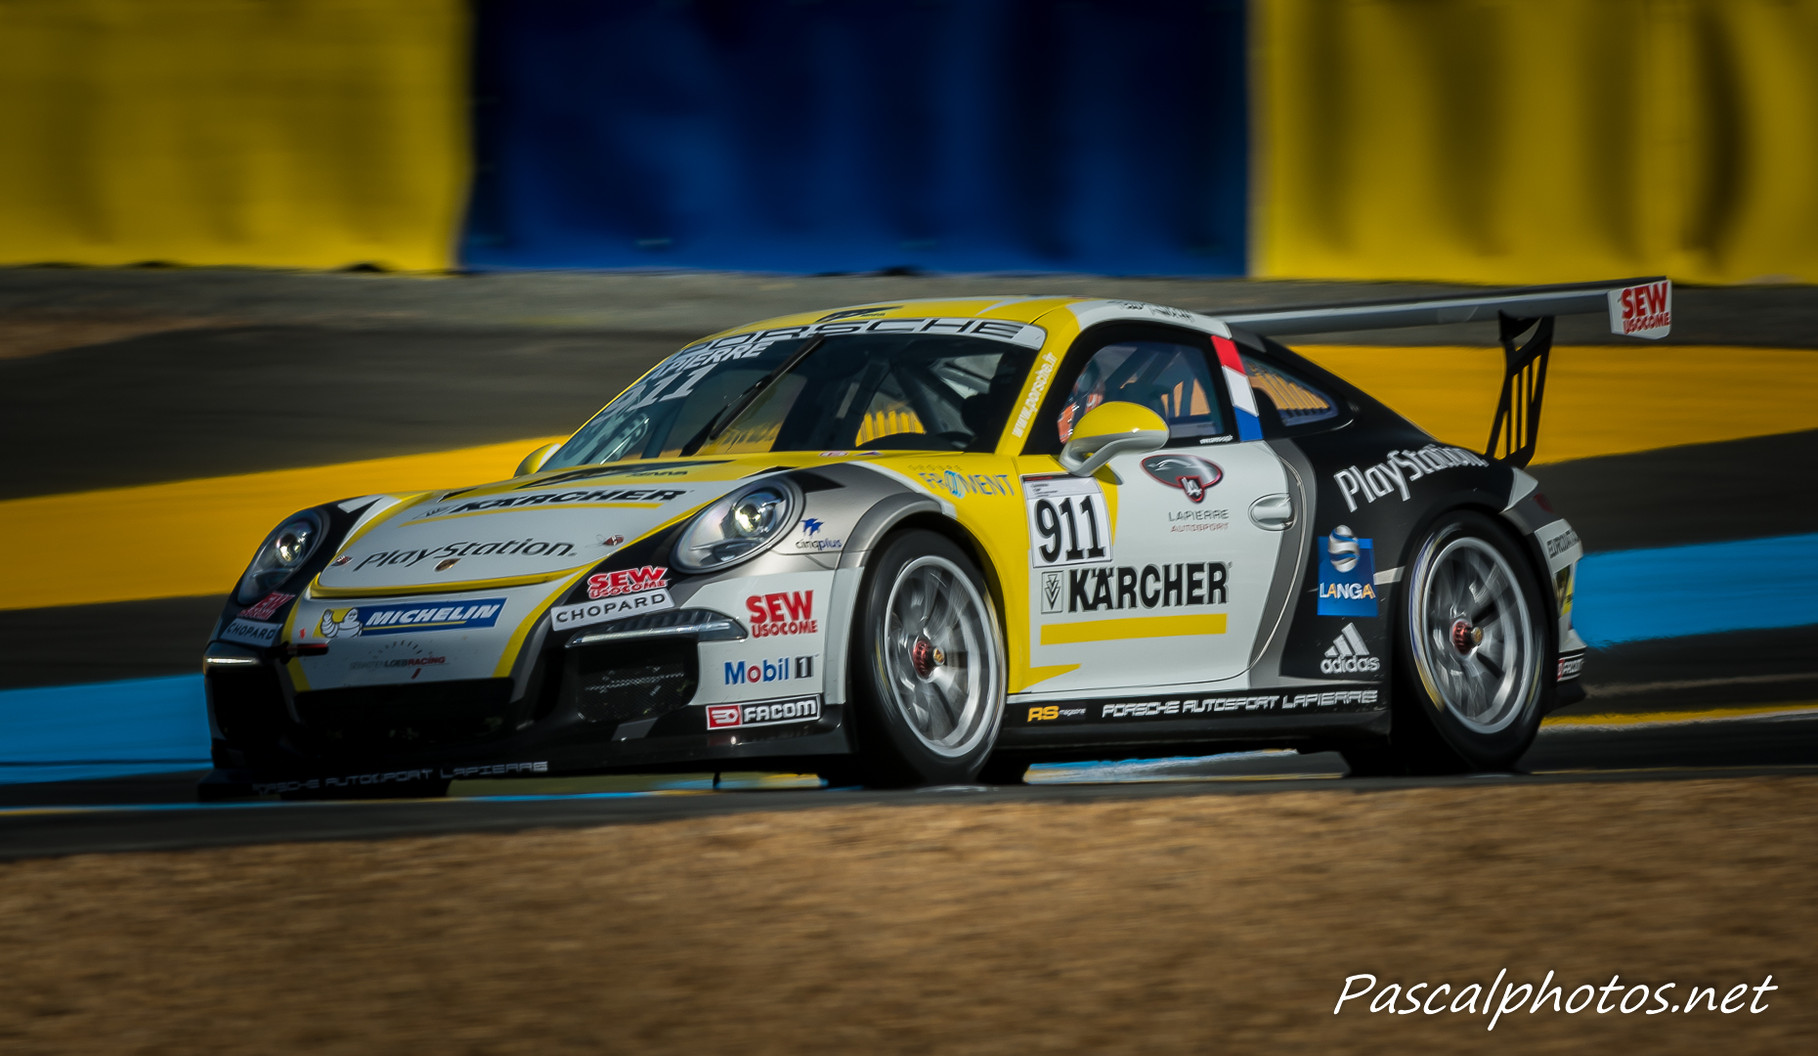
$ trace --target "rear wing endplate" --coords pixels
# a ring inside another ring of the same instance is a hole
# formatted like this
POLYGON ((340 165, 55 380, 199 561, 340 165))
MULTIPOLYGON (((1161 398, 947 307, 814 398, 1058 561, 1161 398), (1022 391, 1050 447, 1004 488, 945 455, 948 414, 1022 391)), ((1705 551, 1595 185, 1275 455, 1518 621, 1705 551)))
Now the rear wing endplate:
POLYGON ((1527 466, 1534 453, 1556 316, 1607 313, 1613 334, 1658 340, 1670 333, 1672 283, 1663 276, 1394 301, 1307 306, 1234 313, 1208 312, 1236 328, 1271 337, 1356 330, 1415 327, 1496 320, 1505 356, 1505 373, 1485 455, 1515 466, 1527 466))

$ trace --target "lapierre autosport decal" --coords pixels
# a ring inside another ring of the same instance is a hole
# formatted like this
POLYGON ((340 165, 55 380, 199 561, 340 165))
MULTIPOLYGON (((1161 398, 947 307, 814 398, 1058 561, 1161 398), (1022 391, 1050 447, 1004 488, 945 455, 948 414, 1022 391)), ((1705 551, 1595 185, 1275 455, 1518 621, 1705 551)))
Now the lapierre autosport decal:
POLYGON ((1323 616, 1372 617, 1378 616, 1378 601, 1374 581, 1375 574, 1373 543, 1371 539, 1357 537, 1348 526, 1338 525, 1326 538, 1319 562, 1317 614, 1323 616))
POLYGON ((1369 711, 1379 708, 1383 699, 1376 687, 1338 689, 1274 691, 1209 695, 1160 696, 1143 698, 1076 702, 1060 705, 1012 705, 1005 714, 1025 725, 1055 723, 1102 722, 1210 718, 1247 714, 1369 711))
POLYGON ((1404 502, 1410 498, 1409 484, 1429 475, 1453 468, 1468 466, 1483 467, 1489 465, 1484 458, 1465 449, 1437 444, 1430 444, 1416 450, 1394 450, 1387 453, 1382 461, 1362 468, 1352 465, 1332 475, 1350 511, 1355 512, 1361 503, 1367 504, 1396 494, 1404 502))
POLYGON ((1146 457, 1141 463, 1146 473, 1153 479, 1169 487, 1178 489, 1195 505, 1202 503, 1208 490, 1222 480, 1223 473, 1220 467, 1206 459, 1197 456, 1171 453, 1146 457))
POLYGON ((485 628, 494 626, 507 599, 499 597, 450 604, 443 601, 423 603, 369 605, 326 610, 319 621, 318 630, 322 637, 328 639, 485 628))
POLYGON ((1111 559, 1111 537, 1104 495, 1096 479, 1064 475, 1042 475, 1022 477, 1031 539, 1030 554, 1034 568, 1105 563, 1111 559))

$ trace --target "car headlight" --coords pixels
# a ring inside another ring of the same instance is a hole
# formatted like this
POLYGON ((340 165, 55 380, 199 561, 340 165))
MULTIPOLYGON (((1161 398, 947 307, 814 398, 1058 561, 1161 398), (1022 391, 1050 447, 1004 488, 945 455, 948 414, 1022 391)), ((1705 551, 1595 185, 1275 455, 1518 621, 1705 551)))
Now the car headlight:
POLYGON ((241 579, 234 593, 236 603, 244 605, 254 602, 285 582, 309 559, 321 542, 324 526, 321 516, 314 511, 303 511, 288 519, 267 537, 241 579))
POLYGON ((772 479, 748 486, 716 501, 700 513, 683 533, 675 548, 674 563, 684 570, 695 572, 721 569, 755 556, 775 542, 793 522, 803 503, 794 485, 783 479, 772 479))

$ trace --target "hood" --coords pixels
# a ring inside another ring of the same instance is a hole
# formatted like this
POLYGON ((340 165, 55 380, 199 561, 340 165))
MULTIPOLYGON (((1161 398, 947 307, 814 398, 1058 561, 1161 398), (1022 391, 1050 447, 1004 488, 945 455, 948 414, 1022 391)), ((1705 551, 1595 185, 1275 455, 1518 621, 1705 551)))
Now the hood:
POLYGON ((758 467, 717 461, 681 463, 645 463, 630 467, 559 471, 473 488, 431 494, 388 511, 373 526, 351 539, 316 579, 315 595, 357 596, 431 591, 448 592, 549 579, 598 563, 619 548, 734 489, 758 467))

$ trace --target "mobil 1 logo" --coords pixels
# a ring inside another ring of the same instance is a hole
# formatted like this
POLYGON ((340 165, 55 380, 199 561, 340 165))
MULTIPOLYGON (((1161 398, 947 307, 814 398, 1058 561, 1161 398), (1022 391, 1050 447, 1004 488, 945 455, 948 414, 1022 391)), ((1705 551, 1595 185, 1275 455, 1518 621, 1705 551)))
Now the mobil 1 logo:
POLYGON ((1107 563, 1111 558, 1109 523, 1102 491, 1096 479, 1064 475, 1022 477, 1029 524, 1031 562, 1036 568, 1107 563))

